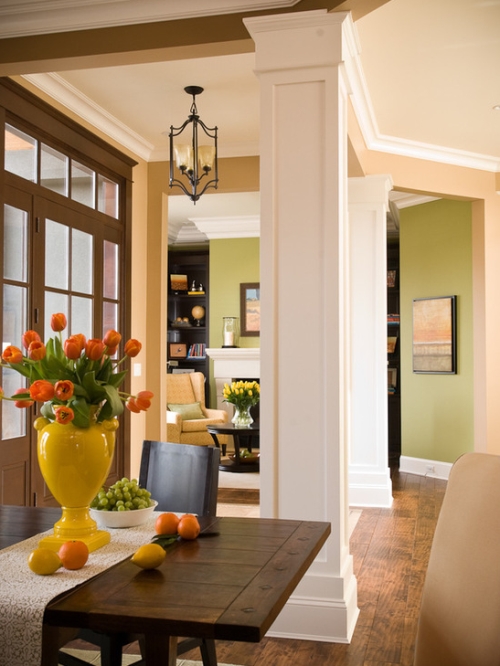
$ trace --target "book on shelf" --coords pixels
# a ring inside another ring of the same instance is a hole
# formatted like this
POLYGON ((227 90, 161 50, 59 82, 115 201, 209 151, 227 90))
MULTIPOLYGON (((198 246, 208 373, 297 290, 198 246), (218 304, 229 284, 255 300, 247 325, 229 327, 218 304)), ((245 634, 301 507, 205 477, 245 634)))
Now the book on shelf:
POLYGON ((193 343, 189 348, 187 358, 197 358, 202 359, 206 358, 206 345, 203 343, 193 343))
POLYGON ((387 317, 387 323, 390 324, 399 324, 400 320, 400 315, 398 314, 388 314, 387 317))

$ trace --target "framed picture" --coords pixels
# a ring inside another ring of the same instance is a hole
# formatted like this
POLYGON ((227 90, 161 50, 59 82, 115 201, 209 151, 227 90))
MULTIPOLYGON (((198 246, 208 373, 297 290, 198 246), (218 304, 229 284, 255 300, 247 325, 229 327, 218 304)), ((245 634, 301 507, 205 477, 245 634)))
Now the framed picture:
POLYGON ((187 275, 181 274, 170 274, 170 283, 171 291, 174 292, 184 291, 187 292, 188 290, 188 279, 187 275))
POLYGON ((241 336, 260 336, 260 283, 242 283, 240 286, 240 306, 241 336))
POLYGON ((169 350, 169 354, 170 358, 186 358, 187 354, 187 345, 184 343, 170 343, 169 350))
POLYGON ((456 374, 457 370, 456 355, 456 296, 441 297, 417 299, 413 300, 413 339, 412 343, 413 373, 450 374, 456 374))
POLYGON ((394 288, 396 285, 396 279, 397 273, 396 269, 391 269, 393 270, 387 270, 387 287, 390 288, 394 288))

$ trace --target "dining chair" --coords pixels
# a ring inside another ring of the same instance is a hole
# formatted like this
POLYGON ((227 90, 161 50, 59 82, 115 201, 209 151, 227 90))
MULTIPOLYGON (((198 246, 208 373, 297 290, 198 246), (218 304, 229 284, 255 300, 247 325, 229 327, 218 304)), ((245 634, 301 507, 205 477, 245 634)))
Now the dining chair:
MULTIPOLYGON (((140 486, 149 490, 153 499, 159 502, 156 510, 180 513, 194 513, 201 516, 216 516, 217 503, 220 449, 214 446, 204 447, 149 440, 144 440, 140 465, 139 482, 140 486)), ((127 633, 104 634, 81 628, 77 637, 100 647, 101 655, 101 666, 122 666, 122 650, 124 646, 137 640, 141 640, 140 636, 127 633)), ((200 648, 203 666, 217 666, 215 643, 214 639, 184 638, 178 641, 177 655, 181 655, 197 647, 200 648)), ((63 666, 88 666, 88 662, 60 650, 59 663, 63 666)), ((132 666, 143 666, 145 662, 140 658, 132 666)))
POLYGON ((500 659, 500 456, 471 452, 460 457, 452 468, 434 536, 423 590, 416 641, 414 666, 499 666, 500 659))

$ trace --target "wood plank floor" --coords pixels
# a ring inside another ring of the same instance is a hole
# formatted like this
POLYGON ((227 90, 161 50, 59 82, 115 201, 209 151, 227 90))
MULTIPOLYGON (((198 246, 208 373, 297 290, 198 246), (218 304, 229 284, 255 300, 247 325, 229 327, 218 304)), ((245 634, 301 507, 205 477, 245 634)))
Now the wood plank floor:
MULTIPOLYGON (((358 585, 358 604, 361 613, 351 643, 347 645, 308 641, 266 638, 259 644, 228 642, 217 642, 217 662, 250 666, 264 665, 281 666, 411 666, 413 662, 413 651, 421 592, 435 526, 446 486, 444 481, 393 471, 394 504, 390 509, 364 509, 351 538, 351 548, 358 585)), ((184 658, 199 659, 199 653, 194 651, 184 658)))

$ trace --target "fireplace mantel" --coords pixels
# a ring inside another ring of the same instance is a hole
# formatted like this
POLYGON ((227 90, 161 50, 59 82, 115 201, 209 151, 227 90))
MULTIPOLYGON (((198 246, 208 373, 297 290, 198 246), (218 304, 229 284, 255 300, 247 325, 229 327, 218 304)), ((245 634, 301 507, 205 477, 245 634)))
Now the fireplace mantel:
POLYGON ((217 409, 226 409, 232 418, 232 410, 230 406, 222 401, 222 390, 225 383, 231 383, 235 378, 246 379, 260 379, 260 348, 207 348, 206 353, 214 362, 214 377, 216 385, 217 395, 217 409))

